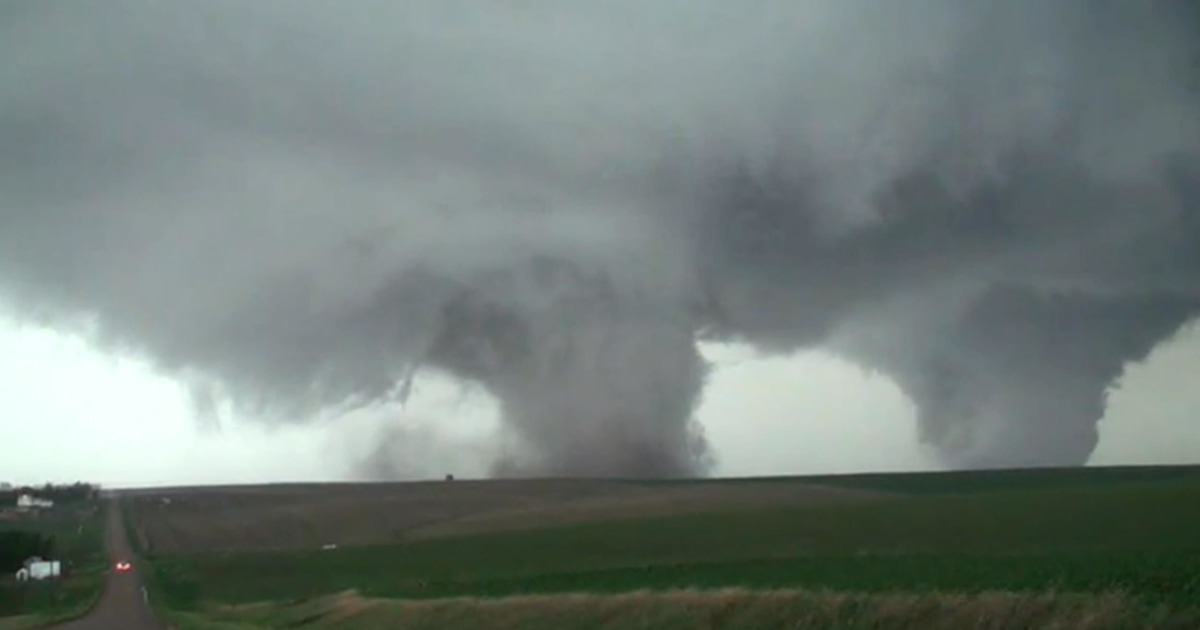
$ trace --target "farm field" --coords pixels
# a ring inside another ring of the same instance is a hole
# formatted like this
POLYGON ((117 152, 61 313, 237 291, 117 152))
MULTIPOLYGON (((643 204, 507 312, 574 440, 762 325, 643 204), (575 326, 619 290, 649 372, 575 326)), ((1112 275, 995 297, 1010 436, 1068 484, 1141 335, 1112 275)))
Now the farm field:
POLYGON ((63 578, 52 582, 19 584, 14 578, 15 567, 5 567, 0 579, 0 630, 19 630, 42 627, 59 620, 73 617, 86 612, 101 594, 107 568, 107 559, 104 548, 105 518, 98 501, 88 501, 57 507, 35 517, 24 515, 18 519, 0 521, 0 533, 18 531, 46 535, 52 539, 52 558, 62 562, 63 578))
POLYGON ((682 482, 586 481, 518 481, 171 489, 133 493, 124 502, 150 568, 149 583, 160 611, 183 630, 223 623, 240 627, 405 628, 632 628, 961 627, 964 619, 992 618, 992 628, 1040 627, 1057 622, 1061 628, 1200 628, 1200 467, 1188 468, 1053 470, 682 482))
POLYGON ((569 524, 781 506, 797 507, 854 503, 885 498, 886 494, 868 489, 827 487, 796 481, 733 482, 711 481, 664 485, 651 482, 572 480, 531 480, 527 481, 472 481, 360 484, 327 484, 189 488, 130 493, 127 500, 137 525, 137 536, 154 553, 280 549, 314 549, 330 543, 342 545, 377 545, 471 533, 485 533, 569 524))

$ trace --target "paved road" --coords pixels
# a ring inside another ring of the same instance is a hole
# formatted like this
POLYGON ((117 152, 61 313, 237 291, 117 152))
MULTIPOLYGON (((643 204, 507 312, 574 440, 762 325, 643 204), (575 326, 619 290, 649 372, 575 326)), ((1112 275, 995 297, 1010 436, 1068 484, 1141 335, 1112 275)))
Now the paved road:
MULTIPOLYGON (((56 627, 52 630, 160 630, 163 626, 156 621, 144 598, 136 564, 132 572, 120 573, 110 569, 107 579, 105 591, 96 607, 85 617, 56 627)), ((113 500, 108 506, 109 521, 108 536, 108 547, 111 558, 110 567, 117 561, 131 559, 132 555, 120 511, 113 500)))

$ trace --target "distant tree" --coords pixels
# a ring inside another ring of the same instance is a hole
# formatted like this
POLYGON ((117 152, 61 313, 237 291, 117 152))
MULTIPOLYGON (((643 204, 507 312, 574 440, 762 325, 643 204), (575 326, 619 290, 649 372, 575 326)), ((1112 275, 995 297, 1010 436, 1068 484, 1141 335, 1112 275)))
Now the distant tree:
POLYGON ((51 536, 34 532, 15 530, 17 531, 0 531, 0 571, 7 572, 14 572, 23 566, 24 561, 34 556, 49 558, 54 554, 54 542, 51 536))
POLYGON ((60 504, 69 504, 98 499, 99 491, 99 485, 78 481, 71 484, 63 484, 59 485, 48 483, 39 486, 20 486, 0 491, 0 505, 12 505, 20 494, 28 494, 51 500, 60 504))

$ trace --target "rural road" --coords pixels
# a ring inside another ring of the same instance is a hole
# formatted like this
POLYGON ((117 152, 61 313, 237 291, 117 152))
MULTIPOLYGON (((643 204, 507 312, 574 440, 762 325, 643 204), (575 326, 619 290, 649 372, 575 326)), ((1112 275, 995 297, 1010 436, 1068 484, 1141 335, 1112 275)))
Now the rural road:
POLYGON ((130 573, 118 573, 111 568, 119 560, 133 560, 121 513, 114 500, 107 506, 109 522, 107 543, 110 557, 109 570, 104 593, 94 609, 84 617, 55 627, 51 630, 160 630, 163 626, 157 622, 150 608, 144 599, 141 582, 136 564, 130 573))

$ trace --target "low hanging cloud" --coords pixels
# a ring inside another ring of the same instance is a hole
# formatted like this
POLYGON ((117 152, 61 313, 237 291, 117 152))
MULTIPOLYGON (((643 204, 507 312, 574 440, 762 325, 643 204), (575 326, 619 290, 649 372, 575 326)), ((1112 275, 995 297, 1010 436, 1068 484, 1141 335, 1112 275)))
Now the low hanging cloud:
POLYGON ((739 340, 773 353, 821 347, 892 376, 918 406, 921 436, 953 466, 1084 463, 1093 449, 1107 385, 1193 317, 1200 306, 1200 17, 1180 3, 919 0, 643 3, 476 2, 146 1, 32 3, 3 9, 0 31, 0 293, 17 316, 88 329, 103 347, 145 357, 210 400, 229 399, 267 419, 297 422, 401 397, 415 370, 432 368, 481 385, 498 400, 511 453, 496 463, 504 474, 688 475, 705 473, 713 460, 692 414, 707 374, 696 340, 739 340))

